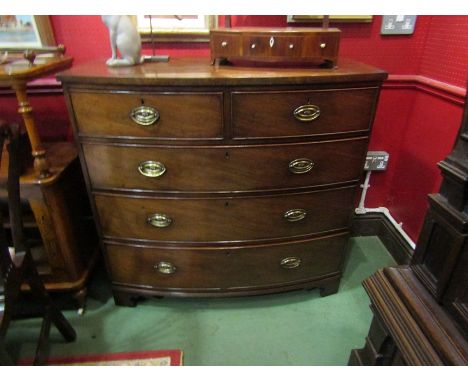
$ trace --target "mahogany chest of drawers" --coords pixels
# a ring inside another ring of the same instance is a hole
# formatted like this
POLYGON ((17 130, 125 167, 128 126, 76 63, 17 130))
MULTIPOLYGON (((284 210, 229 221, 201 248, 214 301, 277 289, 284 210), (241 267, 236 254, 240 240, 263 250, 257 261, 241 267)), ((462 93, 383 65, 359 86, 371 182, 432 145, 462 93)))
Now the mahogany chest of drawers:
POLYGON ((305 288, 320 287, 323 295, 336 292, 342 272, 352 213, 361 175, 380 87, 387 73, 363 64, 343 61, 335 69, 261 68, 211 66, 208 59, 172 59, 169 63, 145 64, 129 68, 107 68, 102 62, 77 66, 59 75, 63 84, 106 262, 117 304, 134 305, 137 296, 234 296, 270 293, 305 288))

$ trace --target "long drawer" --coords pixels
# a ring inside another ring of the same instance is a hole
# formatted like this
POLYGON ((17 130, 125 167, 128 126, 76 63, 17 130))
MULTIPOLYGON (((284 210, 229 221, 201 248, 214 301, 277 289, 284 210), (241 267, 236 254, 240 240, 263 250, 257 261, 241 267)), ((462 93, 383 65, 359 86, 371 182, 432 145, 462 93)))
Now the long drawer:
POLYGON ((343 261, 343 251, 347 241, 347 235, 343 234, 302 242, 271 246, 215 249, 211 248, 197 249, 184 249, 130 246, 106 244, 107 262, 113 282, 139 287, 203 289, 212 288, 219 290, 235 288, 242 289, 305 281, 339 272, 343 261))
POLYGON ((202 138, 218 138, 223 136, 223 93, 104 93, 76 92, 71 94, 71 100, 75 113, 79 134, 97 136, 134 137, 191 139, 202 138))
POLYGON ((357 131, 368 131, 371 125, 373 112, 379 88, 364 88, 362 89, 337 89, 310 91, 244 92, 233 92, 232 97, 232 114, 233 136, 239 138, 258 138, 300 136, 309 136, 334 133, 357 131))
POLYGON ((187 199, 147 198, 96 194, 95 199, 104 236, 151 240, 191 242, 202 241, 243 241, 290 237, 344 228, 348 228, 355 187, 343 188, 299 194, 262 197, 250 197, 187 199))
POLYGON ((367 137, 343 140, 319 142, 313 143, 254 146, 218 147, 214 146, 196 147, 173 147, 90 144, 82 144, 93 189, 129 189, 167 191, 177 190, 186 191, 230 191, 283 189, 358 180, 361 175, 363 162, 367 144, 367 137))

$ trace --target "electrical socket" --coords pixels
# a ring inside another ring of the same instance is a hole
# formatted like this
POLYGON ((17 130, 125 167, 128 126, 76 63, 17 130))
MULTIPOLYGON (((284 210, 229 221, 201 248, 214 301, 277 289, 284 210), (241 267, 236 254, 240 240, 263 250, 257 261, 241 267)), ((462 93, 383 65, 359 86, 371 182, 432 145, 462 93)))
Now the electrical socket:
POLYGON ((389 159, 389 155, 387 152, 383 151, 369 151, 367 154, 365 163, 364 168, 364 170, 369 171, 383 171, 387 169, 389 159))
POLYGON ((408 35, 414 33, 415 25, 416 20, 417 16, 411 15, 384 15, 382 19, 381 32, 382 35, 408 35))

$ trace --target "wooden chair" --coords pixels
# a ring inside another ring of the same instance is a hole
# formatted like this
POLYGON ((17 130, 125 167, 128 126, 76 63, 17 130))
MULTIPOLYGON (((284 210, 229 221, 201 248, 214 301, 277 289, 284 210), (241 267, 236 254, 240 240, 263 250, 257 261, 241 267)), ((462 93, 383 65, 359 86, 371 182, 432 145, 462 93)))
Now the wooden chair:
POLYGON ((27 283, 30 288, 32 297, 39 303, 43 319, 34 360, 34 365, 44 365, 48 357, 48 346, 51 323, 55 325, 67 342, 75 341, 76 333, 67 320, 54 304, 47 292, 34 264, 28 243, 24 235, 20 199, 20 158, 19 151, 20 147, 18 126, 12 126, 0 121, 0 161, 4 143, 8 142, 9 163, 7 184, 8 196, 9 214, 14 252, 10 254, 7 238, 3 225, 3 217, 0 211, 0 269, 1 273, 0 282, 0 365, 14 365, 14 361, 5 347, 4 340, 10 323, 14 316, 19 300, 22 284, 27 283))

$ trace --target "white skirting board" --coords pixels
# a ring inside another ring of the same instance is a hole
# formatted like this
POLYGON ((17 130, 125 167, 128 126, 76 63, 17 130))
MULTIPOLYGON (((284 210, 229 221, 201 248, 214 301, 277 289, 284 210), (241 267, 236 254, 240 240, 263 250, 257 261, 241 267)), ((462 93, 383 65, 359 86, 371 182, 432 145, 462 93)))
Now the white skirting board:
POLYGON ((415 249, 416 245, 406 232, 402 229, 402 224, 397 222, 390 213, 387 207, 379 207, 377 208, 356 208, 355 213, 358 215, 364 215, 367 213, 382 213, 395 228, 397 231, 413 250, 415 249))

